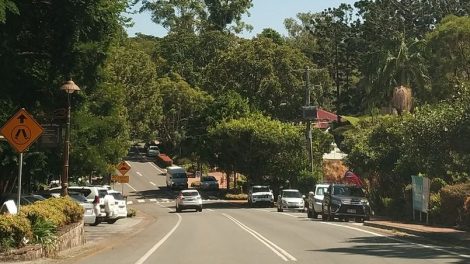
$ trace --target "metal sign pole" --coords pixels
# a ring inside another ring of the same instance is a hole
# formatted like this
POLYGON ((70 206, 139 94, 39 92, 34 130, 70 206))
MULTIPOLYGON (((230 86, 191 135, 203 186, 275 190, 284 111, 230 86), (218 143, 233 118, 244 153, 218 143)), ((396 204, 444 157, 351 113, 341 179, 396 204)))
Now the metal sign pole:
POLYGON ((22 174, 22 170, 23 158, 23 154, 24 153, 20 152, 19 157, 19 164, 18 181, 18 190, 17 205, 18 213, 20 210, 20 206, 21 190, 22 180, 21 182, 22 174))

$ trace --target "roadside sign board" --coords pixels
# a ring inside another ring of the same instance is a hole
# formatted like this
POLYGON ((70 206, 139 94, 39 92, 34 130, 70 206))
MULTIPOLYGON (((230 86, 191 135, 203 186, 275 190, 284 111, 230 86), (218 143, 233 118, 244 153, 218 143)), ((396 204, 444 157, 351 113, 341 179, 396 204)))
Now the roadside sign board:
POLYGON ((129 176, 127 175, 112 175, 111 178, 112 180, 117 182, 120 183, 129 183, 129 176))
POLYGON ((124 175, 131 169, 131 168, 129 164, 125 161, 122 161, 118 164, 117 168, 123 176, 124 175))
POLYGON ((429 178, 418 176, 412 176, 412 193, 413 209, 419 211, 426 213, 428 212, 429 203, 430 191, 430 182, 429 178))
POLYGON ((10 144, 17 152, 22 153, 42 135, 43 129, 33 117, 23 108, 22 108, 8 120, 0 130, 0 132, 10 144))

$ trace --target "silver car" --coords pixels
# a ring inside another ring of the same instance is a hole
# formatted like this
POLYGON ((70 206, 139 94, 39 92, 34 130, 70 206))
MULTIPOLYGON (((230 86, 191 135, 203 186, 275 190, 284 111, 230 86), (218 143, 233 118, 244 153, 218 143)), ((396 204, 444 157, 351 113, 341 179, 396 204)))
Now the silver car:
POLYGON ((278 197, 277 204, 277 211, 279 212, 283 212, 283 210, 296 210, 302 212, 304 211, 305 207, 304 199, 305 197, 296 189, 286 189, 281 191, 281 193, 278 197))
POLYGON ((198 191, 196 190, 181 190, 176 200, 176 212, 180 212, 185 209, 195 209, 200 212, 202 211, 202 199, 198 191))
MULTIPOLYGON (((96 221, 95 206, 94 204, 89 202, 83 194, 78 192, 69 192, 68 195, 75 201, 81 205, 84 209, 84 214, 83 218, 85 224, 96 225, 96 221)), ((60 197, 60 193, 50 193, 51 197, 60 197)))

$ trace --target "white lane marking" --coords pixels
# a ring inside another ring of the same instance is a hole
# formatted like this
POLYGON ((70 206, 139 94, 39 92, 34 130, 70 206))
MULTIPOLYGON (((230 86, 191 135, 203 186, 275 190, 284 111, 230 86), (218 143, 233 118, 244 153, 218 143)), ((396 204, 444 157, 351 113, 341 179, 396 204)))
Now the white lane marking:
POLYGON ((169 233, 168 233, 158 242, 148 251, 134 264, 142 264, 159 248, 174 232, 179 226, 182 220, 182 219, 181 215, 177 213, 176 215, 178 216, 178 221, 175 226, 171 229, 169 233))
POLYGON ((149 200, 152 202, 157 202, 157 199, 153 198, 149 200))
POLYGON ((146 201, 143 199, 138 199, 137 202, 139 203, 143 203, 146 201))
POLYGON ((265 212, 271 213, 269 212, 272 212, 266 209, 261 209, 255 208, 255 210, 265 212))
POLYGON ((143 176, 143 174, 137 171, 136 174, 140 176, 143 176))
POLYGON ((366 233, 380 237, 382 237, 395 241, 402 243, 406 243, 424 248, 428 249, 432 249, 432 250, 444 252, 449 254, 458 256, 464 258, 470 258, 470 255, 461 254, 441 248, 435 246, 427 245, 426 245, 405 240, 396 238, 383 235, 373 232, 354 227, 345 225, 341 225, 332 223, 324 222, 319 222, 321 223, 340 227, 347 228, 365 233, 366 233))
POLYGON ((158 172, 162 173, 163 171, 157 166, 151 162, 150 165, 154 167, 158 172))
POLYGON ((290 261, 288 260, 296 261, 298 260, 286 251, 275 244, 257 232, 250 228, 231 216, 227 214, 223 213, 222 215, 223 215, 235 223, 258 240, 261 242, 277 255, 285 261, 290 261))
POLYGON ((211 212, 214 212, 214 210, 212 209, 204 209, 211 212))
POLYGON ((152 184, 154 186, 156 186, 156 184, 152 182, 149 183, 152 184))
POLYGON ((126 183, 126 185, 134 191, 138 191, 130 185, 131 184, 126 183))
POLYGON ((281 214, 292 217, 296 218, 300 217, 298 216, 287 213, 282 213, 284 212, 280 213, 281 214))
POLYGON ((133 201, 127 201, 128 206, 129 205, 133 204, 133 201))

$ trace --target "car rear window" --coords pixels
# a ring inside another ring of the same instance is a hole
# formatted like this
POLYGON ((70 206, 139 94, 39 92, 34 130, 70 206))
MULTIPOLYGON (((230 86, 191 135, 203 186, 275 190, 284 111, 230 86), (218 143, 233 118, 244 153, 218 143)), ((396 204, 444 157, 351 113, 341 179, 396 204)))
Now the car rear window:
POLYGON ((111 194, 115 199, 116 200, 125 200, 121 193, 111 193, 111 194))
POLYGON ((196 196, 200 193, 196 192, 182 192, 182 195, 185 196, 196 196))
POLYGON ((70 197, 78 202, 82 203, 86 203, 87 201, 86 197, 81 194, 77 193, 75 194, 69 194, 70 197))
POLYGON ((203 178, 202 176, 202 181, 217 181, 214 176, 204 176, 203 178))
POLYGON ((187 178, 187 177, 186 173, 176 173, 171 176, 174 178, 187 178))
POLYGON ((73 190, 74 192, 78 192, 82 193, 85 197, 90 196, 88 195, 92 192, 91 191, 90 189, 80 188, 70 188, 69 186, 69 190, 73 190))

